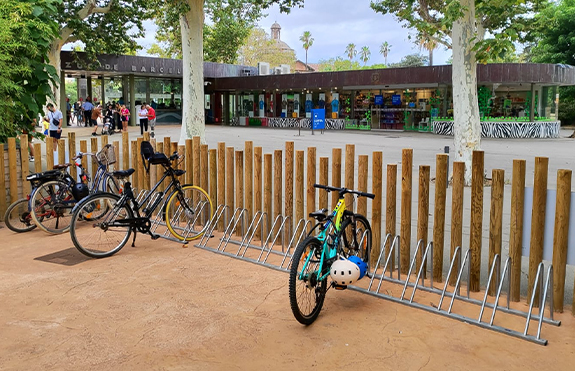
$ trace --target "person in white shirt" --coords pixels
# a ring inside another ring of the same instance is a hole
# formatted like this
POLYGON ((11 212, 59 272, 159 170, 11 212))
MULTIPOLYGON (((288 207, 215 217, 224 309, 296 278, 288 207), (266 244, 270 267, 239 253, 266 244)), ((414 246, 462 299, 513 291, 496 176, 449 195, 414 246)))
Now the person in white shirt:
POLYGON ((144 131, 144 126, 147 133, 148 129, 148 112, 146 108, 146 103, 143 103, 138 111, 138 116, 140 121, 141 135, 143 135, 144 131))
POLYGON ((55 152, 57 149, 58 140, 60 139, 62 129, 61 129, 63 117, 61 111, 57 110, 52 103, 47 103, 48 114, 47 114, 49 121, 49 135, 53 141, 53 148, 55 152))

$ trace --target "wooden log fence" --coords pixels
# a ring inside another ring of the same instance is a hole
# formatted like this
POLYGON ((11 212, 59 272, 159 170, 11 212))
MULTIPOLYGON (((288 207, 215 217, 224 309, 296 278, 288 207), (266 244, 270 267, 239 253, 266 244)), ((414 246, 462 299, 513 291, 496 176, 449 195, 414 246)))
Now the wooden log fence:
MULTIPOLYGON (((337 202, 337 194, 314 189, 314 183, 351 188, 376 194, 375 200, 359 199, 356 205, 347 201, 347 207, 368 216, 372 227, 372 262, 382 246, 388 253, 394 236, 400 235, 400 260, 402 274, 407 273, 412 253, 420 239, 423 245, 416 258, 417 265, 421 265, 423 251, 428 242, 433 241, 433 278, 437 283, 447 279, 453 286, 456 276, 445 277, 443 258, 451 260, 457 247, 470 249, 471 280, 469 286, 471 291, 488 290, 488 294, 494 295, 496 286, 480 287, 480 273, 488 270, 497 255, 505 255, 504 247, 509 243, 511 300, 519 302, 522 285, 531 296, 538 266, 543 258, 544 231, 549 159, 544 157, 535 157, 530 233, 528 280, 521 282, 526 176, 526 160, 514 159, 509 199, 504 198, 505 174, 503 170, 491 169, 490 202, 484 210, 484 152, 474 151, 470 195, 471 206, 468 225, 464 225, 465 188, 464 183, 465 163, 454 161, 451 174, 450 224, 446 227, 448 155, 437 154, 434 175, 429 165, 420 165, 415 183, 412 178, 415 152, 409 148, 402 151, 401 181, 398 185, 398 164, 384 164, 382 151, 356 156, 354 144, 345 145, 345 166, 342 162, 342 148, 333 148, 330 157, 318 157, 316 147, 297 149, 293 141, 285 142, 285 148, 266 153, 251 141, 246 141, 243 149, 238 151, 222 142, 212 149, 201 143, 198 137, 186 140, 184 147, 167 137, 152 143, 156 150, 170 155, 175 149, 186 157, 178 166, 187 171, 181 182, 199 185, 208 192, 214 207, 228 205, 230 217, 237 206, 248 209, 248 223, 258 210, 267 213, 267 227, 271 227, 276 216, 282 214, 293 219, 287 229, 293 228, 297 221, 318 208, 333 208, 337 202), (511 206, 511 220, 504 220, 503 211, 506 204, 511 206), (445 233, 450 234, 449 251, 444 251, 445 233), (469 245, 463 240, 463 231, 469 229, 469 245), (430 215, 430 198, 433 191, 435 203, 430 215), (383 246, 383 237, 389 233, 393 237, 383 246), (488 233, 483 231, 483 220, 489 221, 488 233), (505 232, 509 232, 509 241, 504 241, 505 232), (482 251, 489 257, 482 261, 482 251), (417 234, 411 237, 412 225, 417 234), (382 207, 385 194, 385 213, 382 207), (486 237, 488 244, 481 242, 486 237)), ((20 136, 20 150, 16 138, 9 138, 2 152, 4 160, 0 162, 0 213, 4 213, 9 204, 31 192, 26 177, 30 172, 43 172, 56 164, 70 161, 77 151, 95 153, 107 143, 107 138, 77 141, 75 133, 69 133, 67 137, 58 141, 55 149, 52 140, 47 140, 44 149, 40 143, 34 143, 35 164, 28 163, 28 136, 20 136)), ((572 170, 562 169, 557 171, 557 195, 555 202, 553 245, 554 310, 563 312, 566 294, 567 259, 569 223, 572 188, 572 170)), ((132 177, 132 184, 139 189, 150 189, 163 174, 161 167, 152 167, 151 175, 144 171, 139 146, 148 136, 131 141, 127 133, 123 133, 121 140, 114 141, 117 162, 112 169, 126 169, 132 166, 136 171, 132 177)), ((83 157, 83 165, 94 175, 97 169, 91 158, 83 157)), ((216 228, 222 232, 226 222, 224 217, 216 228)), ((388 269, 395 269, 397 263, 393 256, 388 269)), ((267 236, 260 233, 259 228, 255 235, 257 240, 267 236)), ((75 168, 70 168, 71 175, 77 176, 75 168)))

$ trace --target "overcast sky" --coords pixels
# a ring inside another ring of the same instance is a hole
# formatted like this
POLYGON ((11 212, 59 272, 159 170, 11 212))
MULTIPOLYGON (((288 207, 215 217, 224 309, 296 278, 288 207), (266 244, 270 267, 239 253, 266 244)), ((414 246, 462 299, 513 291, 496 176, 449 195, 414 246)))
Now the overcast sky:
MULTIPOLYGON (((403 56, 420 52, 419 47, 412 42, 408 40, 409 31, 398 23, 393 16, 376 13, 369 7, 369 1, 363 0, 306 0, 304 8, 293 8, 290 14, 280 14, 277 5, 265 12, 269 15, 259 21, 260 26, 269 34, 271 25, 276 21, 281 25, 281 39, 296 51, 297 58, 305 61, 305 52, 299 39, 304 31, 310 31, 315 42, 308 52, 308 63, 315 63, 339 56, 346 58, 345 53, 346 46, 353 42, 358 50, 367 45, 372 53, 368 65, 385 62, 379 51, 381 43, 385 41, 392 45, 388 58, 388 63, 399 62, 403 56)), ((145 48, 137 54, 146 55, 145 51, 154 41, 156 28, 152 21, 146 21, 145 25, 147 30, 145 39, 140 40, 140 45, 145 48)), ((451 55, 451 51, 447 51, 441 45, 434 53, 434 65, 445 64, 451 55)), ((424 49, 421 53, 427 55, 424 49)))

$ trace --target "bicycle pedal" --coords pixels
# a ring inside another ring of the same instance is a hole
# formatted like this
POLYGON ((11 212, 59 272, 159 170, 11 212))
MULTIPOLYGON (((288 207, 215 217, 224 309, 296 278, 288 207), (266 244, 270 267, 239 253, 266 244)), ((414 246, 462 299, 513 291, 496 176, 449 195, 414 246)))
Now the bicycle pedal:
POLYGON ((337 290, 345 290, 347 289, 347 285, 340 285, 334 284, 334 288, 337 290))

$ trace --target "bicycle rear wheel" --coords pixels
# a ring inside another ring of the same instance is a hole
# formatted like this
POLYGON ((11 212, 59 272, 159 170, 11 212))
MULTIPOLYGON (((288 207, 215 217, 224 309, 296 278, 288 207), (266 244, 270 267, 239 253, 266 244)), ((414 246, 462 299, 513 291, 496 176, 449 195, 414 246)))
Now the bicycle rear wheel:
MULTIPOLYGON (((297 321, 305 325, 309 325, 315 321, 321 310, 327 289, 327 279, 317 281, 317 273, 320 268, 320 259, 322 252, 322 244, 316 237, 308 237, 298 245, 292 258, 289 281, 289 295, 292 312, 297 321)), ((328 269, 323 269, 324 272, 328 272, 328 269)))
POLYGON ((67 232, 69 230, 73 208, 76 202, 67 183, 59 181, 48 181, 37 188, 33 193, 31 197, 30 203, 32 207, 31 214, 33 220, 38 227, 47 233, 56 234, 67 232))
POLYGON ((361 258, 367 265, 370 270, 371 268, 371 257, 370 259, 372 244, 372 237, 371 228, 367 218, 360 214, 354 214, 354 215, 346 218, 342 224, 342 229, 343 251, 345 256, 347 257, 355 255, 361 258))
POLYGON ((77 206, 72 217, 70 231, 71 237, 75 247, 82 253, 87 256, 95 258, 102 258, 110 256, 119 251, 127 242, 131 234, 132 229, 129 225, 120 223, 124 219, 129 219, 133 218, 132 210, 125 204, 119 204, 120 196, 108 193, 100 193, 89 196, 81 201, 77 206))
POLYGON ((213 206, 210 198, 206 191, 199 187, 188 185, 181 186, 181 193, 178 189, 170 195, 166 203, 164 214, 166 225, 172 235, 182 241, 191 241, 200 237, 204 234, 213 215, 213 206))
POLYGON ((22 198, 11 204, 8 208, 6 212, 4 217, 4 221, 7 227, 14 232, 21 233, 30 231, 37 227, 31 217, 31 214, 29 210, 29 200, 26 198, 22 198))

